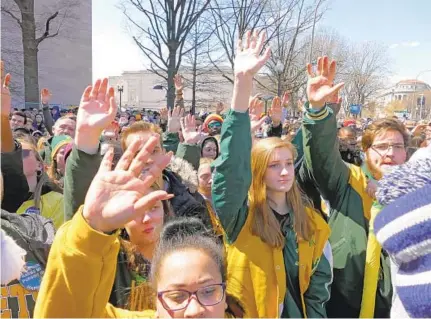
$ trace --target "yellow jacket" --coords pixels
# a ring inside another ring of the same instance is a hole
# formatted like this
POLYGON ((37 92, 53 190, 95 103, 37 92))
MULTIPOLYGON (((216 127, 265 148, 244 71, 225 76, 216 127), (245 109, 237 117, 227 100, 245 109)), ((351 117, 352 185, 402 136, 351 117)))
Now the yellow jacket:
MULTIPOLYGON (((228 278, 227 292, 242 302, 246 311, 245 317, 273 318, 281 316, 281 306, 283 305, 286 292, 286 275, 282 249, 275 249, 270 247, 259 238, 251 234, 251 222, 254 214, 249 211, 246 221, 235 242, 230 245, 226 243, 227 256, 228 278)), ((330 233, 329 227, 323 219, 311 209, 306 209, 312 221, 313 235, 311 241, 299 240, 298 244, 299 262, 299 280, 300 292, 304 314, 306 314, 304 295, 308 288, 314 267, 319 261, 330 233)))
POLYGON ((64 213, 63 194, 56 192, 52 191, 41 196, 40 205, 39 209, 34 208, 34 200, 29 200, 25 202, 21 205, 17 211, 18 214, 29 213, 37 213, 42 215, 42 216, 52 220, 56 229, 58 229, 64 222, 64 213))
MULTIPOLYGON (((120 243, 118 237, 118 232, 112 235, 107 235, 94 230, 87 223, 83 217, 81 208, 70 221, 66 222, 58 231, 50 251, 48 262, 38 295, 34 312, 34 318, 151 318, 155 318, 155 310, 131 311, 117 308, 108 302, 114 280, 120 243)), ((230 317, 226 312, 226 317, 230 317)))

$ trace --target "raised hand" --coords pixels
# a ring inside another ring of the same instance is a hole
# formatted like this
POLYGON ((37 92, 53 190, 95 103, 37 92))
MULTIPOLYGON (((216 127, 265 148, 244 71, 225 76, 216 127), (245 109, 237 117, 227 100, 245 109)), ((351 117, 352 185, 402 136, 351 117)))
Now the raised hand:
POLYGON ((266 37, 266 33, 255 30, 252 35, 251 31, 246 32, 244 41, 240 40, 238 42, 237 51, 234 63, 234 72, 236 77, 244 77, 252 79, 257 72, 261 69, 270 57, 270 50, 268 47, 265 51, 263 55, 260 54, 263 48, 265 41, 266 37))
POLYGON ((41 101, 43 105, 49 104, 49 102, 51 98, 52 94, 50 93, 48 89, 45 88, 41 90, 41 101))
POLYGON ((5 74, 4 66, 4 62, 2 60, 1 62, 1 112, 1 116, 4 117, 9 117, 11 110, 11 96, 9 88, 10 80, 11 80, 11 76, 9 73, 5 74))
POLYGON ((181 119, 184 115, 184 114, 185 109, 178 106, 175 106, 168 114, 168 116, 167 131, 171 133, 178 133, 181 129, 181 119))
POLYGON ((83 93, 79 107, 77 117, 77 123, 75 141, 77 148, 90 154, 94 154, 97 151, 99 143, 99 138, 104 129, 110 126, 114 120, 117 112, 117 105, 114 96, 115 92, 113 87, 108 88, 108 79, 106 78, 102 80, 97 80, 93 86, 88 86, 83 93))
POLYGON ((145 214, 152 208, 157 201, 169 199, 173 195, 169 195, 164 191, 152 191, 150 187, 155 182, 169 162, 171 157, 172 153, 163 156, 159 162, 153 163, 143 171, 151 154, 158 143, 159 139, 159 135, 153 135, 144 145, 141 139, 136 139, 128 148, 125 152, 114 170, 112 170, 112 165, 114 153, 112 148, 107 152, 102 161, 98 172, 92 182, 86 196, 83 212, 83 216, 91 227, 96 230, 102 232, 110 232, 120 228, 123 228, 125 224, 134 219, 142 219, 145 214))
POLYGON ((277 96, 272 100, 272 104, 271 107, 269 111, 269 115, 272 121, 274 127, 276 127, 280 125, 281 124, 282 114, 282 110, 281 101, 279 97, 277 96))
POLYGON ((288 92, 285 92, 282 97, 281 102, 281 106, 284 107, 288 107, 289 100, 289 96, 288 92))
POLYGON ((223 111, 225 107, 223 103, 222 102, 218 102, 216 106, 216 113, 220 115, 223 111))
POLYGON ((181 75, 177 73, 174 77, 174 82, 176 90, 179 91, 183 90, 184 86, 183 79, 181 75))
POLYGON ((335 77, 336 71, 336 63, 333 59, 329 64, 328 57, 319 57, 317 63, 317 75, 314 75, 311 64, 307 64, 308 81, 307 86, 307 96, 311 107, 315 109, 320 109, 330 100, 332 95, 340 90, 344 85, 344 83, 340 83, 334 86, 333 83, 335 77))
POLYGON ((259 93, 251 98, 249 105, 249 111, 251 130, 252 133, 256 132, 264 123, 267 119, 269 117, 265 116, 261 117, 264 111, 264 103, 263 101, 259 99, 260 95, 259 93))
POLYGON ((184 140, 185 143, 190 144, 199 144, 203 139, 209 135, 210 134, 204 133, 200 130, 202 129, 196 130, 196 121, 194 116, 190 114, 188 114, 188 115, 182 118, 181 119, 181 125, 182 133, 184 140))
POLYGON ((166 123, 168 120, 168 115, 169 117, 168 110, 167 108, 164 108, 160 110, 160 120, 162 123, 166 123))

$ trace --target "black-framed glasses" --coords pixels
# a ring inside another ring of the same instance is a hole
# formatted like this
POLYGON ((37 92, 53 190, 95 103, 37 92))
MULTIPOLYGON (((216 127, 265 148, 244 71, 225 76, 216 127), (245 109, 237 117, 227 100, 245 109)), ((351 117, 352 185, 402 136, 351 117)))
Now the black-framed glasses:
POLYGON ((200 288, 193 292, 181 289, 161 291, 157 293, 158 298, 161 303, 166 310, 177 311, 185 309, 189 304, 192 296, 195 296, 198 302, 203 306, 212 306, 218 304, 223 300, 225 293, 226 286, 224 282, 220 284, 215 284, 200 288))

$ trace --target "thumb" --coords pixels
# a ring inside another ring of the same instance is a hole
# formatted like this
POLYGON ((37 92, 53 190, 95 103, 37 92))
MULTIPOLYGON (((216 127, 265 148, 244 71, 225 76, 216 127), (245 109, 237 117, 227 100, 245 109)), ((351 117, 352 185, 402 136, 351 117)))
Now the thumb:
POLYGON ((175 196, 168 193, 164 191, 159 190, 157 191, 153 191, 139 199, 134 205, 135 210, 138 215, 142 215, 154 206, 158 201, 171 199, 175 196))
POLYGON ((329 94, 327 95, 332 95, 338 92, 344 85, 344 83, 340 83, 334 86, 329 89, 329 94))

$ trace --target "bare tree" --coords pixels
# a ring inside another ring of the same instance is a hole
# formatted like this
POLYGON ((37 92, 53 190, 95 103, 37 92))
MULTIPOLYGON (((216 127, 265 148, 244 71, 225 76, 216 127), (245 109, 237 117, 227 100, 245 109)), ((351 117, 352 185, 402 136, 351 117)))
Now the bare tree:
POLYGON ((214 30, 208 17, 204 14, 198 20, 191 30, 185 45, 185 49, 188 53, 184 54, 184 66, 189 72, 184 73, 187 85, 189 83, 192 91, 191 107, 190 109, 193 115, 198 105, 197 96, 198 92, 204 92, 208 93, 212 91, 213 86, 212 84, 213 80, 209 71, 210 65, 210 61, 208 58, 207 52, 212 50, 211 48, 213 45, 211 40, 214 30))
POLYGON ((284 5, 275 9, 271 2, 276 0, 213 0, 210 5, 209 9, 212 15, 215 32, 214 35, 218 44, 217 48, 208 53, 213 67, 219 71, 226 80, 233 83, 233 70, 236 48, 238 39, 243 37, 244 33, 248 30, 253 30, 257 29, 267 31, 266 45, 270 42, 278 31, 278 29, 283 23, 294 3, 300 0, 288 0, 284 1, 284 5))
POLYGON ((347 61, 343 68, 345 71, 339 75, 340 80, 345 82, 343 102, 346 112, 349 104, 359 104, 363 105, 372 98, 378 92, 386 87, 386 80, 389 73, 390 60, 387 57, 387 48, 379 43, 367 42, 362 44, 350 46, 347 61))
POLYGON ((186 40, 190 32, 197 21, 209 4, 210 0, 159 0, 155 1, 139 0, 127 0, 122 3, 121 8, 130 25, 133 34, 133 39, 144 55, 151 63, 150 70, 159 76, 167 82, 167 104, 169 108, 173 108, 175 98, 174 77, 181 65, 183 56, 194 48, 185 49, 186 40))
POLYGON ((37 15, 42 19, 37 19, 35 13, 35 4, 34 0, 10 0, 8 1, 3 1, 1 7, 2 15, 8 16, 13 22, 17 24, 21 32, 22 40, 22 48, 24 71, 23 69, 24 79, 24 94, 25 102, 32 103, 39 103, 39 79, 38 56, 38 49, 40 44, 47 39, 58 36, 63 25, 66 20, 73 17, 73 13, 72 8, 80 3, 76 0, 66 0, 60 1, 54 6, 46 9, 44 13, 37 15), (42 32, 40 32, 40 23, 44 26, 42 32))
POLYGON ((286 3, 282 1, 277 4, 278 9, 272 11, 287 15, 282 18, 280 16, 279 21, 283 21, 283 25, 279 27, 271 42, 272 54, 267 66, 265 74, 266 78, 266 86, 259 82, 262 87, 274 94, 280 96, 285 90, 295 94, 306 82, 305 70, 306 60, 304 60, 309 45, 309 41, 304 41, 304 37, 308 32, 322 17, 326 9, 321 0, 318 7, 308 4, 308 1, 303 0, 291 1, 292 6, 283 12, 282 8, 286 8, 286 3))

